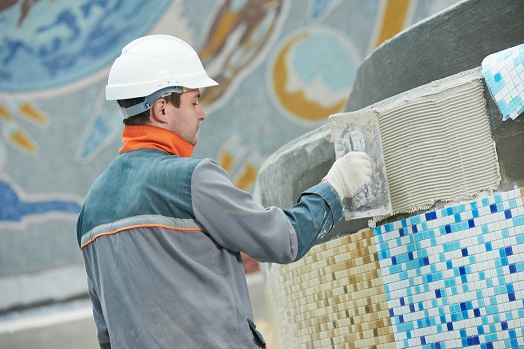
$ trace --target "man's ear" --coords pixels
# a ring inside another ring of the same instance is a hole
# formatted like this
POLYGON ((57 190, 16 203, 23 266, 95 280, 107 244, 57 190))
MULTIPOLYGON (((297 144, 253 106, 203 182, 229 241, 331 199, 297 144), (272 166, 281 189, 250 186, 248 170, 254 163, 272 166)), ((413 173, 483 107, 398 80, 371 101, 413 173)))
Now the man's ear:
POLYGON ((161 123, 166 123, 167 121, 166 112, 165 107, 166 109, 167 102, 164 98, 160 98, 155 101, 155 102, 150 110, 150 117, 153 121, 161 123))

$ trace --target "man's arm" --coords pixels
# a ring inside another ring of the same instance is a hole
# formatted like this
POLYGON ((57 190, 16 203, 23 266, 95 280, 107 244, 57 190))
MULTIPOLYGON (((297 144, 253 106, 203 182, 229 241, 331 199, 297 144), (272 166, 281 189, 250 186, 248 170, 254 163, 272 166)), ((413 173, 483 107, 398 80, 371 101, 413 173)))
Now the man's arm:
POLYGON ((298 203, 287 209, 282 210, 287 216, 297 234, 298 246, 297 255, 294 260, 298 260, 304 256, 312 247, 319 243, 322 239, 340 220, 343 214, 342 204, 338 195, 331 186, 324 182, 322 182, 302 193, 298 203))
POLYGON ((335 162, 332 168, 321 183, 304 192, 298 203, 287 209, 272 207, 266 208, 255 202, 250 194, 237 188, 232 184, 228 174, 214 161, 208 159, 200 161, 193 174, 191 188, 193 210, 196 218, 219 245, 233 251, 242 251, 260 261, 282 263, 292 262, 300 258, 325 236, 342 217, 342 205, 341 198, 354 194, 361 184, 369 181, 371 171, 367 154, 353 152, 335 162))

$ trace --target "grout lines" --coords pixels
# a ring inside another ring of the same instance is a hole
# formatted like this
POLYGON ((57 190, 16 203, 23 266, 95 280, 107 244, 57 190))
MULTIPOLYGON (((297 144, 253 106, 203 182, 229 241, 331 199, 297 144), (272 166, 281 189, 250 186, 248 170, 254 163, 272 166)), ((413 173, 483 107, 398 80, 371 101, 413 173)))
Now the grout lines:
POLYGON ((430 212, 392 223, 374 229, 386 293, 398 348, 449 348, 479 345, 483 348, 492 348, 501 343, 506 347, 511 348, 524 345, 523 332, 521 324, 524 295, 523 264, 522 260, 524 248, 524 213, 521 190, 519 189, 430 212))

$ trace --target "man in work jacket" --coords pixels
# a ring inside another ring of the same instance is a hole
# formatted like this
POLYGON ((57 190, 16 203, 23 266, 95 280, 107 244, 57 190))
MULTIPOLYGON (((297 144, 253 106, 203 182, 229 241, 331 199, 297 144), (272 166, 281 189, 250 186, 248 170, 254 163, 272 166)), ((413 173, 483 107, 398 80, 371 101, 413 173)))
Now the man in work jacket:
POLYGON ((190 158, 200 123, 206 117, 199 103, 200 89, 218 84, 206 74, 195 51, 182 40, 167 35, 153 35, 137 39, 126 46, 111 68, 106 89, 106 99, 118 101, 124 120, 123 145, 119 154, 92 185, 77 221, 77 236, 85 264, 100 348, 256 348, 265 346, 262 336, 256 331, 241 258, 241 251, 261 262, 288 263, 300 259, 308 250, 322 239, 342 217, 342 198, 353 196, 360 187, 370 181, 371 171, 369 157, 364 153, 352 152, 336 161, 322 182, 303 193, 298 203, 286 210, 275 207, 264 208, 253 200, 250 194, 234 187, 227 173, 214 160, 190 158))

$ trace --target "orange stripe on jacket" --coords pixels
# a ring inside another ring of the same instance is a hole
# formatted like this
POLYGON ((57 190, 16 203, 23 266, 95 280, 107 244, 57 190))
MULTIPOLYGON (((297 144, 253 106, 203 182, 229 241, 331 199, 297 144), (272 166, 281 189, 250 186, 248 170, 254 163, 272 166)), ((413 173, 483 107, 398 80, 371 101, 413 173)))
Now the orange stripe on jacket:
POLYGON ((203 231, 203 228, 181 228, 152 223, 150 224, 144 224, 131 226, 122 228, 112 231, 102 233, 98 234, 80 246, 81 249, 91 243, 98 238, 102 236, 113 235, 120 232, 137 228, 141 228, 156 227, 179 231, 203 231))

